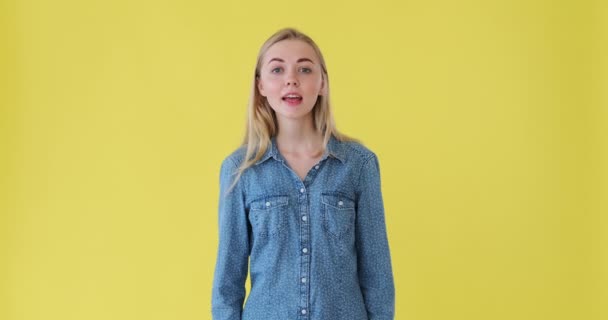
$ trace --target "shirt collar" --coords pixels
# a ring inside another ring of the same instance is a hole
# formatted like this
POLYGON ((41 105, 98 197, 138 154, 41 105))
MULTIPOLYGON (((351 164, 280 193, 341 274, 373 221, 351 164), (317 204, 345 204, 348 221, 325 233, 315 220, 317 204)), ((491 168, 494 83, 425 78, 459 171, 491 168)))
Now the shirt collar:
MULTIPOLYGON (((344 153, 342 144, 332 135, 331 135, 327 145, 327 147, 320 161, 325 159, 329 156, 337 159, 343 163, 347 160, 344 153)), ((276 136, 272 136, 269 147, 261 158, 254 164, 257 165, 267 160, 271 157, 278 161, 284 162, 284 158, 283 158, 278 150, 276 142, 276 136)))

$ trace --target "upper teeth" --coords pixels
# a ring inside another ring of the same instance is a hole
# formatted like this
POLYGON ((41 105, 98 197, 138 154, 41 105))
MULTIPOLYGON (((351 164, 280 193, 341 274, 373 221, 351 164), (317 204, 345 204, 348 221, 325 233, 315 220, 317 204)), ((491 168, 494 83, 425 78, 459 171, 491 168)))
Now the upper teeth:
POLYGON ((297 95, 288 95, 285 97, 290 98, 299 98, 299 96, 297 95))

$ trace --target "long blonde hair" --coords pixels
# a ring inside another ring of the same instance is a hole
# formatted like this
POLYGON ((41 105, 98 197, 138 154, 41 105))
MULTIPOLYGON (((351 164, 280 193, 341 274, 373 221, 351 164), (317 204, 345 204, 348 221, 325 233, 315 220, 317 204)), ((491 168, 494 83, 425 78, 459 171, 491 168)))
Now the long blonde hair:
POLYGON ((337 131, 333 117, 330 102, 328 73, 324 58, 318 46, 309 36, 293 28, 283 28, 266 40, 258 53, 248 106, 247 127, 242 146, 246 146, 246 154, 238 170, 237 176, 232 186, 235 185, 245 170, 261 159, 270 146, 271 138, 278 133, 278 124, 275 113, 269 104, 266 98, 261 95, 257 86, 264 55, 271 46, 278 42, 285 40, 298 40, 303 41, 312 47, 319 59, 326 88, 326 94, 319 96, 312 110, 314 129, 323 134, 323 146, 325 150, 332 134, 338 141, 358 141, 337 131))

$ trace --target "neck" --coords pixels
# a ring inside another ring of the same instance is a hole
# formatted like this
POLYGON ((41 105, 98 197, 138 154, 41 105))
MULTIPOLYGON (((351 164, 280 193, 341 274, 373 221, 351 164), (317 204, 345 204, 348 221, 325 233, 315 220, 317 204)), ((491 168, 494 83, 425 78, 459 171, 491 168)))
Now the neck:
POLYGON ((279 123, 279 130, 276 139, 279 150, 285 153, 308 154, 314 154, 322 151, 323 137, 321 133, 315 130, 312 122, 312 118, 308 118, 308 121, 285 119, 279 123))

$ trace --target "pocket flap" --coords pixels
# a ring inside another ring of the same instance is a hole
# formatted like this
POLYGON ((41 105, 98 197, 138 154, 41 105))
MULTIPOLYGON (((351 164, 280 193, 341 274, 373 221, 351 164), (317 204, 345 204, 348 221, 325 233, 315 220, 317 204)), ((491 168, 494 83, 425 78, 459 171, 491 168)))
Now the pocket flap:
POLYGON ((327 205, 340 209, 351 209, 355 207, 355 203, 352 199, 348 198, 343 195, 339 194, 322 194, 322 202, 327 205))
POLYGON ((289 196, 267 196, 251 201, 250 208, 254 210, 261 210, 275 208, 281 206, 288 205, 289 196))

